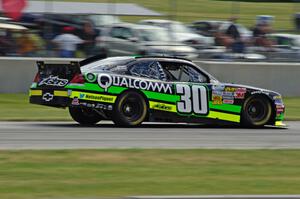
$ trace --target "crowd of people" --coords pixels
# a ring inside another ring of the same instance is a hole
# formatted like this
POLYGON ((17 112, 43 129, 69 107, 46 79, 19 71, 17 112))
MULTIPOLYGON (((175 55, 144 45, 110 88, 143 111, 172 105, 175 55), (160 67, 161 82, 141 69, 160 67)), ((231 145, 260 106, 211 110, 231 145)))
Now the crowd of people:
POLYGON ((76 32, 74 27, 70 26, 62 27, 60 33, 56 35, 51 34, 51 30, 43 29, 39 31, 26 29, 22 30, 18 30, 0 29, 0 56, 23 56, 27 57, 40 56, 51 56, 68 58, 77 57, 84 57, 93 55, 96 41, 97 34, 91 22, 87 22, 83 25, 83 29, 78 33, 76 32))
MULTIPOLYGON (((32 31, 28 29, 19 31, 13 30, 8 30, 0 29, 0 56, 24 56, 28 57, 39 56, 64 57, 64 58, 81 57, 87 57, 98 53, 95 47, 98 34, 91 21, 86 21, 80 31, 71 26, 67 26, 60 28, 60 32, 56 34, 52 33, 50 27, 44 27, 39 30, 32 31)), ((271 25, 263 22, 257 23, 252 32, 252 37, 244 37, 239 30, 236 23, 237 18, 235 17, 230 18, 231 23, 225 31, 214 31, 212 35, 214 37, 216 46, 224 46, 229 50, 236 53, 241 53, 245 52, 245 48, 250 45, 255 46, 260 46, 265 47, 271 50, 274 43, 267 35, 272 32, 271 25)), ((216 27, 215 30, 219 30, 216 27)))
POLYGON ((262 47, 268 50, 268 51, 272 51, 272 49, 276 43, 273 39, 268 36, 268 34, 272 33, 273 31, 271 24, 265 21, 258 22, 253 29, 251 35, 242 35, 236 23, 237 19, 236 17, 232 17, 230 20, 231 23, 225 31, 225 32, 218 31, 218 28, 215 28, 216 31, 214 33, 215 41, 215 45, 220 46, 224 46, 232 52, 237 53, 244 53, 248 45, 249 46, 262 47))

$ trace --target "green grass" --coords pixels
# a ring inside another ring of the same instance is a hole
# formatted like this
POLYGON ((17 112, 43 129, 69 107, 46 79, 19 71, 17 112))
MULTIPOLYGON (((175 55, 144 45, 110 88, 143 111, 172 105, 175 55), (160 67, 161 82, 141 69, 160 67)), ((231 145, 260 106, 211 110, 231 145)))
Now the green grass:
MULTIPOLYGON (((232 14, 237 15, 240 17, 239 23, 244 24, 249 27, 253 26, 255 23, 255 19, 256 15, 271 15, 275 16, 275 22, 274 27, 277 29, 293 29, 294 27, 292 19, 292 15, 296 12, 300 12, 300 3, 296 4, 297 3, 286 2, 278 3, 266 2, 262 1, 258 3, 259 2, 238 2, 232 3, 232 1, 204 0, 176 0, 177 2, 176 7, 172 7, 169 5, 175 5, 169 0, 123 0, 118 2, 127 3, 136 3, 167 15, 170 15, 170 11, 176 10, 176 17, 174 19, 185 22, 191 22, 196 20, 211 19, 228 19, 232 14), (232 8, 234 8, 234 13, 232 8)), ((124 20, 134 22, 141 19, 150 17, 123 17, 124 20)), ((103 2, 107 3, 109 1, 105 0, 83 0, 89 2, 103 2)), ((110 1, 115 3, 117 1, 110 1)), ((173 11, 171 15, 175 14, 173 11)))
POLYGON ((295 98, 295 97, 293 98, 284 98, 284 102, 286 106, 286 119, 289 120, 300 120, 300 98, 295 98))
POLYGON ((0 94, 0 120, 13 121, 27 121, 31 120, 32 121, 55 120, 71 120, 71 118, 68 113, 68 109, 62 109, 43 106, 30 104, 29 101, 29 96, 26 94, 0 94))
MULTIPOLYGON (((30 104, 28 100, 28 95, 24 94, 0 94, 0 121, 43 121, 47 120, 51 121, 66 120, 72 120, 68 113, 68 109, 61 109, 43 106, 30 104)), ((284 100, 286 107, 286 120, 300 120, 300 97, 295 98, 285 98, 284 100)))
POLYGON ((0 199, 63 198, 92 198, 109 196, 113 197, 135 195, 177 195, 186 194, 190 195, 201 194, 300 194, 300 150, 294 150, 135 150, 83 150, 37 151, 0 151, 0 199))

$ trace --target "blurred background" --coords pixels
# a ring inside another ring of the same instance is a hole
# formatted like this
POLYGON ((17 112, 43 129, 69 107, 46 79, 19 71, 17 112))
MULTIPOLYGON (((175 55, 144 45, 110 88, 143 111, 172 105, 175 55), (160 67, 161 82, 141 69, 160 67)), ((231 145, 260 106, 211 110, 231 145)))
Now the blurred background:
POLYGON ((0 56, 17 57, 48 57, 83 58, 98 55, 105 57, 109 56, 130 55, 156 55, 175 56, 198 60, 255 61, 290 62, 298 62, 300 58, 300 7, 300 0, 244 0, 240 1, 230 0, 191 0, 187 1, 181 0, 123 0, 118 1, 114 0, 60 1, 2 0, 0 8, 0 56))

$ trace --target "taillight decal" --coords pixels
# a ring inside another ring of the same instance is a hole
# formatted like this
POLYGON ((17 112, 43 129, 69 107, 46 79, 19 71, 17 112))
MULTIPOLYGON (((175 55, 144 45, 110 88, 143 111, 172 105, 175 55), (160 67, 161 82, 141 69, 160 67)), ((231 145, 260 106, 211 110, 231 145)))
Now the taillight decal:
POLYGON ((83 84, 85 82, 84 79, 83 75, 81 74, 75 74, 71 81, 69 82, 72 83, 78 83, 83 84))

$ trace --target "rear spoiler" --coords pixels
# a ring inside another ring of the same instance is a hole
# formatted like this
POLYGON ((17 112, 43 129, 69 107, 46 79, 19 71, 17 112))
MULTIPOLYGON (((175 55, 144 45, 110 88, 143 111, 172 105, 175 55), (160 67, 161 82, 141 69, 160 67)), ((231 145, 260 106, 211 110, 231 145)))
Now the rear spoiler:
POLYGON ((82 75, 80 68, 80 64, 79 62, 75 62, 73 61, 69 63, 46 63, 42 61, 37 61, 38 72, 34 81, 38 83, 38 87, 48 87, 46 88, 55 87, 63 87, 71 81, 76 77, 82 75))
POLYGON ((69 67, 73 69, 75 73, 81 73, 80 66, 81 68, 80 62, 74 61, 72 61, 68 64, 53 63, 49 64, 51 63, 46 63, 43 61, 38 61, 36 62, 37 64, 38 70, 41 71, 48 67, 52 67, 51 66, 55 67, 59 66, 60 67, 65 67, 69 68, 69 67))

